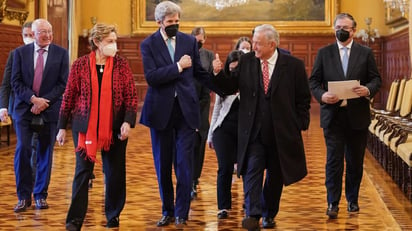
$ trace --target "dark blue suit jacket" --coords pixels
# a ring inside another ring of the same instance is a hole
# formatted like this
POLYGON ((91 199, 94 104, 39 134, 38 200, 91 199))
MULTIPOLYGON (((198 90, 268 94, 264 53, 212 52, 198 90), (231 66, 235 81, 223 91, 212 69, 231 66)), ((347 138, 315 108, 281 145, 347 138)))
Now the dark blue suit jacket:
MULTIPOLYGON (((69 69, 69 60, 67 50, 54 44, 50 44, 48 50, 48 54, 45 66, 44 68, 42 81, 38 97, 41 97, 50 100, 48 108, 40 114, 46 122, 57 122, 60 107, 67 80, 69 69)), ((30 120, 33 115, 30 110, 32 106, 30 100, 31 96, 35 94, 32 87, 34 76, 34 43, 28 45, 22 46, 15 50, 13 64, 11 81, 13 89, 15 93, 14 113, 13 115, 17 121, 24 119, 30 120)))
POLYGON ((141 114, 140 123, 152 128, 159 129, 164 129, 169 121, 175 100, 178 99, 183 114, 189 126, 194 129, 198 128, 200 124, 199 99, 196 91, 195 82, 195 78, 210 88, 210 81, 212 74, 204 70, 201 65, 199 54, 195 37, 179 32, 176 34, 175 62, 172 62, 165 42, 159 30, 141 42, 141 52, 143 60, 144 72, 148 87, 144 103, 141 114), (190 55, 192 62, 192 67, 185 69, 179 74, 177 63, 184 54, 190 55))

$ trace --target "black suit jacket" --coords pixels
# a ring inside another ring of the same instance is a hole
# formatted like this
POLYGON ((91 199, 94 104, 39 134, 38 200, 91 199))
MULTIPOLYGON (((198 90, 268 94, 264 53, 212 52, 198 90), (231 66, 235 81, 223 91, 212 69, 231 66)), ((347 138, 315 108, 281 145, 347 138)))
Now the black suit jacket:
POLYGON ((2 84, 0 88, 0 108, 8 108, 8 114, 12 116, 13 111, 14 97, 14 96, 11 85, 11 74, 13 59, 14 50, 9 53, 3 76, 2 84))
MULTIPOLYGON (((329 126, 341 103, 341 101, 335 104, 326 104, 322 103, 321 98, 324 93, 328 91, 328 81, 359 80, 361 85, 365 86, 370 90, 370 99, 377 93, 381 85, 381 77, 378 71, 372 50, 368 47, 359 44, 354 42, 351 48, 346 79, 343 72, 339 50, 337 43, 332 44, 322 48, 319 50, 313 67, 311 76, 309 81, 312 93, 316 100, 321 103, 321 127, 325 128, 329 126)), ((347 108, 349 115, 354 115, 350 117, 350 127, 357 129, 362 129, 367 128, 370 123, 370 104, 369 97, 362 97, 347 100, 347 108)))
MULTIPOLYGON (((305 155, 301 131, 307 129, 309 125, 310 115, 309 111, 311 98, 306 71, 302 61, 290 55, 278 52, 279 55, 270 82, 270 106, 275 137, 273 137, 273 141, 276 145, 280 163, 284 184, 288 185, 298 181, 304 177, 307 173, 305 155)), ((261 67, 260 59, 256 58, 254 51, 241 56, 239 62, 237 71, 230 76, 223 77, 222 72, 215 78, 216 84, 220 86, 225 93, 232 94, 239 90, 240 94, 239 116, 238 127, 238 170, 238 174, 243 174, 248 147, 254 127, 257 112, 257 107, 259 91, 263 91, 261 67)))

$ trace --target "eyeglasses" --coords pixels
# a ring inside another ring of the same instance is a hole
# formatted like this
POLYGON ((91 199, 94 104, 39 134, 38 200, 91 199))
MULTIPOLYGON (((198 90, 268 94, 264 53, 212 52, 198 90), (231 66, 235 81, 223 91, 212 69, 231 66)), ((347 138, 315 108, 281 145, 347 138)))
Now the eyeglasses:
POLYGON ((352 30, 353 28, 354 27, 344 26, 335 26, 335 30, 339 30, 342 29, 348 31, 348 30, 352 30))
POLYGON ((50 31, 45 30, 42 30, 35 32, 40 35, 53 35, 53 31, 48 30, 50 31))

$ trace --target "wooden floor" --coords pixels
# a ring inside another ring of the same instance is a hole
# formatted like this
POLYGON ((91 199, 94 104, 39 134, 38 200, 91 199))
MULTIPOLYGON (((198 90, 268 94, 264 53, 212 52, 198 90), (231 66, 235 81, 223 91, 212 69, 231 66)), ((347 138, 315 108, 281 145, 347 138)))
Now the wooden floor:
MULTIPOLYGON (((279 214, 276 218, 276 230, 412 230, 412 205, 392 181, 391 179, 369 153, 366 154, 365 165, 365 172, 362 183, 359 202, 361 210, 359 214, 351 215, 346 212, 346 203, 343 195, 338 219, 330 221, 325 214, 326 206, 326 194, 324 183, 325 148, 322 131, 319 127, 319 107, 314 103, 312 110, 311 124, 309 130, 303 133, 306 149, 309 174, 305 179, 298 183, 284 188, 279 214)), ((74 170, 74 161, 73 146, 71 142, 62 147, 56 146, 48 200, 50 208, 46 210, 40 210, 30 209, 26 212, 17 214, 13 212, 13 207, 17 201, 15 189, 15 180, 13 166, 13 161, 15 138, 13 135, 10 148, 2 142, 0 149, 0 230, 64 230, 66 213, 70 202, 72 181, 74 170)), ((174 225, 164 228, 156 228, 156 223, 161 215, 161 207, 152 157, 149 130, 139 124, 133 131, 129 141, 127 157, 127 198, 126 205, 120 217, 120 230, 174 230, 174 225)), ((198 198, 192 202, 187 230, 241 230, 241 221, 244 214, 242 208, 242 181, 234 176, 232 189, 233 201, 233 208, 227 220, 217 220, 216 184, 217 161, 213 150, 207 149, 203 172, 200 181, 198 198)), ((89 194, 89 207, 83 230, 105 230, 105 217, 103 213, 104 188, 101 166, 96 166, 95 170, 96 178, 89 194)))

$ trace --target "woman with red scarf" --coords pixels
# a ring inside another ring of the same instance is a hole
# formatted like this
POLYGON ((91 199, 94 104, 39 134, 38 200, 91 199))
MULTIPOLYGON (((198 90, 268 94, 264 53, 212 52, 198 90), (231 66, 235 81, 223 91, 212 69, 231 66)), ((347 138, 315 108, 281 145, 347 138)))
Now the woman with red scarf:
POLYGON ((62 102, 58 125, 59 131, 56 138, 60 145, 64 145, 67 125, 70 121, 73 134, 73 141, 76 148, 76 167, 73 181, 72 198, 66 221, 66 230, 80 230, 86 215, 88 202, 88 184, 96 160, 96 153, 100 149, 106 188, 105 197, 105 213, 107 220, 107 227, 118 227, 120 214, 125 204, 126 192, 126 177, 125 164, 126 148, 129 132, 135 125, 138 104, 137 99, 137 94, 131 70, 126 59, 117 55, 117 32, 114 26, 97 23, 90 31, 89 40, 92 50, 89 54, 79 58, 72 65, 62 102))

